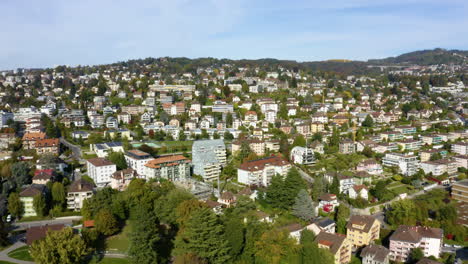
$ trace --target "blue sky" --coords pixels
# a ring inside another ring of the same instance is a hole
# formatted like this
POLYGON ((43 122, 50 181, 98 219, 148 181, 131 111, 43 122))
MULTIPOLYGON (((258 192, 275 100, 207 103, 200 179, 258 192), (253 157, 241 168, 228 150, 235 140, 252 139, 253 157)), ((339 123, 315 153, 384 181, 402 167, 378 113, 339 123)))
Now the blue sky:
POLYGON ((240 59, 273 58, 309 61, 332 59, 347 59, 364 60, 398 55, 405 52, 438 47, 453 49, 468 49, 468 1, 464 0, 291 0, 140 0, 128 1, 116 0, 0 0, 0 37, 0 69, 10 69, 18 67, 51 67, 57 65, 85 65, 110 63, 130 59, 167 56, 178 57, 210 57, 240 59))

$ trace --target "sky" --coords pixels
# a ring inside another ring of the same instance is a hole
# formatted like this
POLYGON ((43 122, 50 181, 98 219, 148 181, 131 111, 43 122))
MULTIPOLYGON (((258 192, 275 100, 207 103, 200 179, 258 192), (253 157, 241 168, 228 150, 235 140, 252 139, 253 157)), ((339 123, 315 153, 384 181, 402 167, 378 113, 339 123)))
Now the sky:
POLYGON ((458 49, 468 50, 468 0, 263 0, 46 0, 0 0, 0 70, 24 68, 105 64, 124 60, 151 57, 209 57, 239 59, 273 58, 306 61, 337 59, 363 60, 393 56, 416 50, 437 48, 458 49))

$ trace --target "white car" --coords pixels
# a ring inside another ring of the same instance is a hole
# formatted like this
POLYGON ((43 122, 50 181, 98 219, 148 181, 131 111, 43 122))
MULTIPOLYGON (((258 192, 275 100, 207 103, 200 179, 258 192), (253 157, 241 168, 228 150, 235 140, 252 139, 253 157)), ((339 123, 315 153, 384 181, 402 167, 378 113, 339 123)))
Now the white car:
POLYGON ((9 214, 6 219, 6 222, 9 222, 7 223, 11 222, 12 218, 11 214, 9 214))

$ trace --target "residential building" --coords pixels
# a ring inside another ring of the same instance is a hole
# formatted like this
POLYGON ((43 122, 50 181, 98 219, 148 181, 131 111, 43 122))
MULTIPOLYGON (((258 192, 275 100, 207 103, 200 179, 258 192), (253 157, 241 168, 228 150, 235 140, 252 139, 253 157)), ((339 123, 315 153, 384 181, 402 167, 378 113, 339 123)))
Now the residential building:
POLYGON ((54 180, 54 179, 56 175, 55 171, 52 169, 39 169, 34 172, 34 175, 32 179, 32 183, 35 184, 41 185, 45 185, 50 181, 54 180))
POLYGON ((25 149, 34 149, 35 144, 37 140, 41 140, 46 138, 46 134, 42 132, 37 132, 39 133, 25 133, 22 138, 22 142, 24 150, 25 149))
POLYGON ((145 166, 150 160, 154 159, 151 155, 145 152, 138 150, 130 150, 125 153, 124 157, 128 167, 131 168, 136 171, 137 174, 142 176, 145 175, 146 170, 145 166))
POLYGON ((457 163, 457 168, 468 168, 468 155, 457 155, 452 157, 457 163))
POLYGON ((405 139, 407 140, 402 140, 397 142, 398 146, 400 147, 402 151, 409 151, 418 150, 421 146, 422 145, 421 141, 417 140, 409 139, 405 139))
POLYGON ((351 246, 352 246, 349 240, 344 235, 338 234, 333 234, 325 232, 321 232, 315 237, 315 242, 317 242, 319 248, 327 249, 331 252, 335 259, 334 264, 340 264, 349 263, 351 260, 351 252, 352 254, 351 246))
POLYGON ((336 223, 331 219, 327 217, 324 218, 316 219, 314 222, 307 226, 306 225, 306 229, 310 230, 310 231, 314 232, 315 235, 317 235, 321 232, 325 232, 333 234, 335 233, 336 225, 336 223))
POLYGON ((451 151, 460 155, 467 155, 468 153, 468 142, 457 142, 459 143, 454 143, 451 148, 451 151))
POLYGON ((390 250, 385 247, 380 245, 376 245, 372 244, 365 247, 363 249, 360 254, 360 255, 362 259, 362 264, 389 264, 389 262, 390 250))
POLYGON ((344 154, 348 154, 355 153, 356 151, 356 147, 355 142, 349 139, 345 139, 339 143, 339 152, 344 154))
POLYGON ((245 140, 245 139, 241 141, 240 140, 232 142, 231 146, 232 150, 231 150, 234 155, 240 151, 241 149, 242 143, 247 143, 252 151, 257 155, 262 157, 265 153, 265 142, 261 140, 257 139, 249 139, 245 140))
POLYGON ((356 170, 357 171, 364 171, 372 175, 379 175, 383 173, 383 169, 381 165, 374 159, 367 159, 362 161, 357 165, 356 170))
POLYGON ((94 192, 94 185, 91 183, 82 179, 79 179, 70 184, 68 188, 67 197, 67 208, 71 210, 78 211, 83 207, 83 200, 91 198, 94 192))
POLYGON ((339 203, 335 194, 331 194, 325 193, 327 194, 322 194, 319 198, 319 203, 316 210, 317 210, 317 214, 320 208, 321 209, 325 212, 330 213, 328 212, 333 212, 338 205, 339 207, 339 203))
POLYGON ((60 150, 60 142, 58 138, 53 138, 51 139, 39 139, 35 141, 34 148, 35 149, 37 154, 43 154, 48 153, 56 155, 58 155, 60 150))
POLYGON ((226 165, 226 148, 223 140, 219 139, 213 140, 199 140, 194 142, 192 146, 192 154, 193 172, 194 174, 202 176, 205 181, 212 181, 217 179, 220 175, 222 166, 226 165))
POLYGON ((369 191, 366 185, 360 184, 362 185, 355 185, 351 188, 348 190, 349 198, 354 199, 361 198, 365 200, 368 200, 368 195, 369 191))
POLYGON ((304 147, 296 146, 291 150, 290 155, 290 159, 293 163, 306 165, 313 164, 315 161, 314 153, 313 149, 304 147))
POLYGON ((35 197, 39 195, 44 195, 46 189, 45 185, 36 185, 34 184, 29 186, 22 191, 21 191, 19 195, 20 197, 20 201, 22 202, 23 206, 23 217, 37 216, 37 213, 33 204, 34 197, 35 197))
POLYGON ((172 181, 182 181, 187 180, 190 176, 191 161, 185 157, 181 155, 170 156, 162 157, 155 159, 149 161, 145 166, 145 175, 146 179, 156 178, 160 180, 160 178, 172 181))
POLYGON ((416 173, 420 166, 419 162, 416 156, 412 155, 408 155, 397 153, 387 153, 383 159, 382 161, 384 166, 394 167, 398 167, 401 173, 406 176, 410 176, 416 173))
POLYGON ((238 177, 238 182, 249 185, 266 186, 270 184, 271 179, 274 175, 278 174, 284 177, 286 176, 291 167, 290 163, 280 157, 276 156, 272 156, 266 158, 250 161, 245 162, 241 164, 237 171, 238 177))
POLYGON ((432 175, 437 176, 439 176, 445 173, 447 173, 450 175, 456 174, 458 166, 458 162, 456 160, 452 159, 440 159, 442 160, 438 160, 422 162, 420 164, 421 169, 425 172, 423 173, 427 174, 432 173, 432 175))
POLYGON ((93 158, 88 160, 87 161, 87 166, 88 176, 93 179, 93 180, 98 187, 102 187, 105 186, 111 182, 111 178, 112 174, 116 171, 116 165, 104 158, 93 158))
POLYGON ((463 180, 461 181, 460 181, 453 183, 452 188, 452 193, 451 191, 452 198, 458 201, 464 202, 468 202, 468 180, 463 180))
POLYGON ((395 127, 395 131, 399 132, 406 135, 411 134, 417 133, 416 132, 416 127, 408 126, 397 126, 399 127, 395 127))
POLYGON ((434 155, 439 154, 443 157, 445 157, 447 155, 447 151, 443 149, 430 149, 426 150, 421 150, 419 151, 420 161, 422 162, 429 161, 432 157, 434 155))
POLYGON ((425 257, 433 256, 438 258, 440 255, 443 243, 443 230, 439 228, 435 228, 420 226, 412 226, 400 225, 390 237, 390 260, 402 262, 406 262, 413 248, 421 248, 425 257))
POLYGON ((107 157, 107 156, 110 151, 115 152, 124 152, 123 146, 121 142, 108 142, 104 143, 90 144, 90 150, 95 152, 98 157, 102 158, 107 157))
POLYGON ((361 247, 371 244, 374 240, 379 239, 380 232, 380 228, 381 224, 377 219, 372 216, 364 215, 352 215, 349 220, 346 227, 348 232, 346 233, 347 237, 351 242, 353 246, 353 251, 361 247))
POLYGON ((111 182, 110 184, 111 188, 121 191, 124 191, 132 180, 139 177, 139 175, 135 170, 131 168, 126 169, 114 172, 111 178, 111 182))

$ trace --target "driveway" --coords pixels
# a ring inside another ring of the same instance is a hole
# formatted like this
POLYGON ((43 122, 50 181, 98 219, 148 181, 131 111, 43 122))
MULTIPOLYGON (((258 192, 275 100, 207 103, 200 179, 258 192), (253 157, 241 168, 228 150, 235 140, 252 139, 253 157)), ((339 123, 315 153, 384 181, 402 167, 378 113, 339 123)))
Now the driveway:
POLYGON ((34 264, 34 262, 26 261, 19 260, 11 258, 8 255, 8 253, 18 248, 19 248, 24 246, 27 245, 19 240, 25 236, 24 234, 23 234, 15 236, 11 237, 10 236, 10 241, 14 244, 0 252, 0 260, 14 263, 23 264, 34 264))

